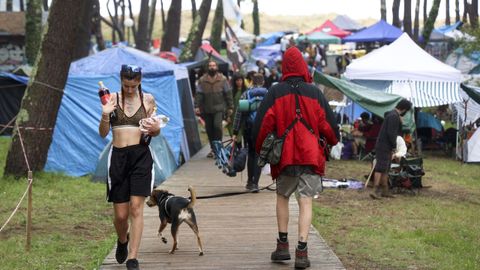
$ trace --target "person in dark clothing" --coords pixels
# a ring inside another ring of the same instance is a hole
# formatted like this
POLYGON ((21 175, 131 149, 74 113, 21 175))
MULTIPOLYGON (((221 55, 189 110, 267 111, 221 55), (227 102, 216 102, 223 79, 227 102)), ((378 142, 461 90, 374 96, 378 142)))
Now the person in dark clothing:
POLYGON ((396 106, 394 110, 385 113, 384 121, 380 129, 380 130, 375 147, 376 159, 374 178, 374 192, 370 193, 370 197, 374 199, 381 199, 381 197, 394 197, 389 193, 388 178, 388 173, 390 168, 393 152, 396 147, 397 136, 401 135, 402 129, 402 124, 401 117, 405 115, 410 110, 412 106, 411 102, 403 98, 396 106))
POLYGON ((290 126, 284 140, 280 162, 274 165, 270 164, 272 178, 276 180, 277 190, 277 200, 276 211, 279 236, 276 249, 271 255, 271 261, 281 261, 290 259, 288 239, 289 201, 290 196, 295 192, 298 196, 299 216, 298 243, 295 254, 295 267, 302 269, 310 266, 307 248, 307 239, 312 217, 312 198, 322 190, 321 179, 325 169, 325 159, 324 148, 326 144, 335 145, 338 141, 338 131, 336 127, 334 115, 321 91, 311 83, 312 79, 301 53, 296 47, 291 47, 285 52, 282 64, 283 75, 280 82, 270 88, 258 109, 253 129, 254 138, 256 138, 256 150, 258 154, 265 139, 270 133, 274 133, 280 138, 290 126))
MULTIPOLYGON (((228 118, 233 114, 233 101, 231 89, 225 76, 218 72, 218 66, 216 62, 211 59, 208 63, 208 71, 199 79, 195 99, 195 112, 197 115, 201 115, 204 120, 207 134, 210 144, 212 150, 213 148, 212 141, 222 140, 223 132, 222 122, 224 117, 225 112, 228 118)), ((215 157, 214 156, 212 151, 206 156, 212 158, 215 157)))
MULTIPOLYGON (((243 127, 244 133, 244 139, 246 143, 246 147, 248 148, 247 164, 248 178, 245 189, 255 192, 259 192, 258 184, 261 173, 261 168, 257 164, 258 156, 255 151, 255 142, 253 138, 252 129, 254 121, 256 117, 256 112, 243 112, 239 110, 237 105, 237 110, 235 114, 233 125, 233 133, 232 140, 236 141, 241 127, 243 127)), ((264 76, 258 72, 253 75, 253 87, 242 94, 240 100, 244 100, 254 96, 257 97, 262 98, 267 94, 267 89, 263 87, 264 83, 264 76)))

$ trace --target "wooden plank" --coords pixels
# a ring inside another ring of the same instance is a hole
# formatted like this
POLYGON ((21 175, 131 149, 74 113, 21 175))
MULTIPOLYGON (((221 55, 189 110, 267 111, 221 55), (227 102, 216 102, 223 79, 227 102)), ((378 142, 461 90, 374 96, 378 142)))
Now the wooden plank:
MULTIPOLYGON (((270 259, 270 253, 275 249, 277 233, 275 206, 275 192, 265 190, 255 194, 244 194, 236 196, 197 200, 194 210, 196 214, 205 254, 199 257, 195 235, 186 224, 181 224, 178 235, 179 247, 175 254, 168 254, 172 244, 169 225, 165 230, 164 234, 169 242, 165 245, 157 235, 159 224, 158 209, 146 207, 144 213, 145 225, 138 258, 142 269, 202 270, 231 269, 293 269, 295 246, 297 239, 297 230, 298 206, 293 196, 290 201, 290 220, 289 227, 290 251, 292 255, 292 260, 282 264, 272 263, 270 259)), ((187 189, 189 185, 194 187, 198 196, 202 196, 230 192, 240 192, 245 191, 246 174, 231 178, 223 174, 215 167, 213 159, 205 158, 208 148, 204 148, 186 164, 181 167, 170 179, 161 185, 161 189, 167 189, 173 194, 186 197, 190 195, 187 189)), ((343 265, 312 226, 309 235, 309 255, 312 265, 310 269, 344 269, 343 265)), ((125 269, 125 264, 119 265, 114 258, 115 246, 105 259, 100 269, 110 270, 119 269, 125 269)), ((262 175, 260 185, 265 186, 272 182, 269 176, 262 175)))

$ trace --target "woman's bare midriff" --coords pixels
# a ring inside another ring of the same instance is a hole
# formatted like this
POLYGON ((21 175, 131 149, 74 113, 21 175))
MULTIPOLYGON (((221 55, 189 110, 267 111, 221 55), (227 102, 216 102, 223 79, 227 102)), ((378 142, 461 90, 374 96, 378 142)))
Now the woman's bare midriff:
POLYGON ((114 147, 121 148, 133 145, 136 145, 140 143, 140 139, 142 134, 139 128, 137 127, 122 127, 113 130, 113 141, 112 143, 114 147))

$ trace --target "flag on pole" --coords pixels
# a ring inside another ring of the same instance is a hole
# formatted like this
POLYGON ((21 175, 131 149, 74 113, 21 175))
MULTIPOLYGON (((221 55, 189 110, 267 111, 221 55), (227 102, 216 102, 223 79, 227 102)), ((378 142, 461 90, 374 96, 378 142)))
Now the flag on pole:
POLYGON ((228 59, 232 62, 234 72, 239 70, 241 65, 247 60, 246 54, 242 51, 239 40, 238 39, 235 34, 235 33, 228 23, 226 19, 225 22, 225 33, 227 49, 227 55, 228 59))
POLYGON ((242 17, 239 6, 233 1, 235 0, 223 0, 223 9, 224 17, 229 20, 234 20, 237 22, 237 26, 239 26, 241 25, 242 17))

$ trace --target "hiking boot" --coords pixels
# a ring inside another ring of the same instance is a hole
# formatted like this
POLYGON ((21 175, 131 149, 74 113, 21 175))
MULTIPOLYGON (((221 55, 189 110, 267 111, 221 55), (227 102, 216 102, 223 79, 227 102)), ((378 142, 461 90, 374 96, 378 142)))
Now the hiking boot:
POLYGON ((118 263, 121 264, 127 259, 128 255, 128 250, 129 234, 127 234, 127 240, 125 243, 121 243, 119 239, 117 239, 117 244, 115 257, 118 263))
POLYGON ((127 260, 126 264, 127 270, 139 270, 140 268, 139 269, 139 264, 137 259, 130 259, 128 260, 127 260))
POLYGON ((389 192, 391 191, 386 190, 388 191, 383 191, 381 194, 382 197, 391 198, 395 198, 395 197, 394 195, 389 192))
POLYGON ((381 198, 381 191, 377 188, 375 188, 375 191, 370 193, 370 197, 373 199, 380 200, 381 198))
POLYGON ((257 193, 259 192, 259 188, 257 184, 247 183, 247 186, 246 184, 245 188, 253 193, 257 193))
POLYGON ((275 262, 275 261, 279 261, 290 260, 291 258, 289 251, 289 243, 287 242, 281 242, 278 238, 277 241, 277 246, 275 251, 271 253, 271 260, 275 262))
POLYGON ((304 269, 310 267, 310 261, 308 258, 308 248, 306 248, 303 250, 296 248, 295 257, 295 269, 304 269))
POLYGON ((214 154, 212 150, 211 153, 210 151, 207 155, 207 158, 214 158, 214 154))

